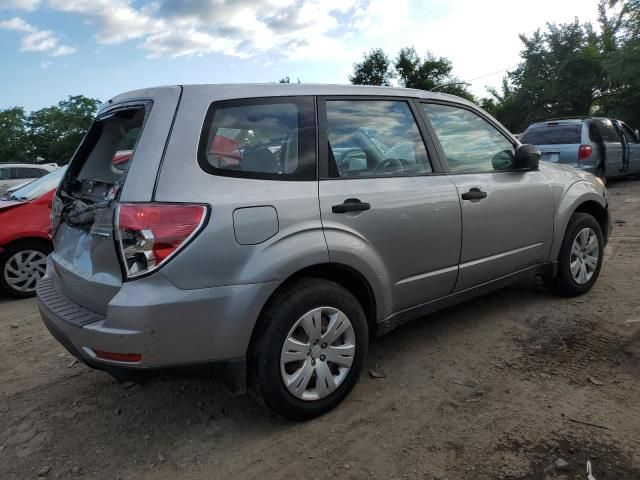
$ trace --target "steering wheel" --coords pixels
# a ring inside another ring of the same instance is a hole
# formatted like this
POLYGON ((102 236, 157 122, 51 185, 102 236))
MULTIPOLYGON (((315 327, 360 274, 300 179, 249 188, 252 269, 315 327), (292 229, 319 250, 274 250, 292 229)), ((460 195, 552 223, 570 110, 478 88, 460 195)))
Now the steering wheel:
POLYGON ((372 171, 372 175, 377 175, 381 171, 385 170, 389 167, 393 165, 396 167, 394 170, 391 170, 392 174, 397 172, 400 173, 404 172, 404 167, 402 161, 396 158, 388 158, 381 161, 372 171))

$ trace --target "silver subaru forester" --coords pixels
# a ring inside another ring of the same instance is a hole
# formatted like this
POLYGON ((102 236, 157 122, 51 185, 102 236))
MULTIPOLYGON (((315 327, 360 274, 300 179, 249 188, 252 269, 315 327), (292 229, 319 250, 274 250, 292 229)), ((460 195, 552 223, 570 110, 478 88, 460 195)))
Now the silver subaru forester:
POLYGON ((37 289, 41 314, 51 333, 82 362, 123 379, 128 373, 198 365, 223 366, 225 377, 238 392, 250 385, 269 408, 282 417, 305 419, 320 415, 338 404, 354 386, 365 362, 369 340, 407 321, 495 289, 526 276, 539 275, 552 290, 567 296, 586 293, 597 280, 610 227, 607 194, 603 184, 590 174, 567 167, 539 162, 540 152, 530 145, 520 145, 503 126, 478 107, 457 97, 416 90, 376 87, 270 84, 174 86, 132 91, 109 100, 101 109, 74 156, 53 203, 52 227, 55 249, 37 289))

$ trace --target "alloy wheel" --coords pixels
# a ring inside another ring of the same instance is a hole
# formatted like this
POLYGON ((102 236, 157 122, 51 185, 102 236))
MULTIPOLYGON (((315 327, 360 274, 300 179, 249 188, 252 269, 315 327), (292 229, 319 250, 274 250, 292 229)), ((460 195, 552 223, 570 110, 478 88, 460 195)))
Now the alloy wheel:
POLYGON ((578 232, 573 242, 570 257, 570 270, 574 281, 579 285, 583 285, 589 282, 595 273, 598 265, 599 257, 599 242, 596 233, 590 228, 584 228, 578 232))
POLYGON ((3 273, 6 284, 11 288, 20 293, 27 293, 35 291, 37 281, 45 274, 47 257, 44 253, 37 250, 21 250, 12 255, 6 262, 3 273))

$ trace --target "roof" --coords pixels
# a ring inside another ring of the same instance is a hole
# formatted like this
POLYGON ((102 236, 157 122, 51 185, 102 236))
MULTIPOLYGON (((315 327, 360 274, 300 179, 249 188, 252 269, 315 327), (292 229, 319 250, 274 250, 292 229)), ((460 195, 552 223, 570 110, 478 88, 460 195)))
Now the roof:
MULTIPOLYGON (((198 94, 207 94, 223 98, 247 98, 271 96, 291 96, 310 95, 319 96, 324 95, 329 96, 334 95, 408 97, 412 98, 446 100, 453 100, 459 103, 472 104, 466 100, 459 97, 447 94, 422 90, 393 87, 358 85, 302 84, 293 83, 289 84, 274 83, 266 84, 220 84, 182 85, 185 91, 192 91, 198 94)), ((123 93, 111 99, 108 103, 115 103, 136 97, 149 97, 163 90, 173 89, 180 86, 160 86, 123 93)))

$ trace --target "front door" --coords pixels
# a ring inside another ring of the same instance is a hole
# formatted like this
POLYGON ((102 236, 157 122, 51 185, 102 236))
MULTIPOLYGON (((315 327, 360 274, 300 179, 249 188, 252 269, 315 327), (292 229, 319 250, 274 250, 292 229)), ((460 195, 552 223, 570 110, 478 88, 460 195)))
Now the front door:
POLYGON ((452 104, 423 103, 422 108, 436 134, 447 162, 451 180, 456 185, 461 202, 463 231, 459 275, 455 290, 464 290, 547 261, 551 246, 553 230, 553 199, 549 183, 540 171, 509 171, 508 167, 515 152, 515 142, 488 119, 468 108, 452 104))
POLYGON ((322 221, 331 261, 356 267, 362 272, 368 272, 384 289, 389 310, 380 314, 385 315, 449 294, 454 287, 457 275, 461 233, 460 206, 456 189, 447 176, 438 172, 439 166, 432 163, 416 120, 417 110, 408 100, 393 98, 359 98, 332 97, 319 99, 320 131, 320 159, 326 167, 319 183, 319 195, 322 221))
POLYGON ((626 173, 640 173, 640 140, 637 135, 628 125, 621 123, 625 140, 626 138, 628 156, 626 173))

